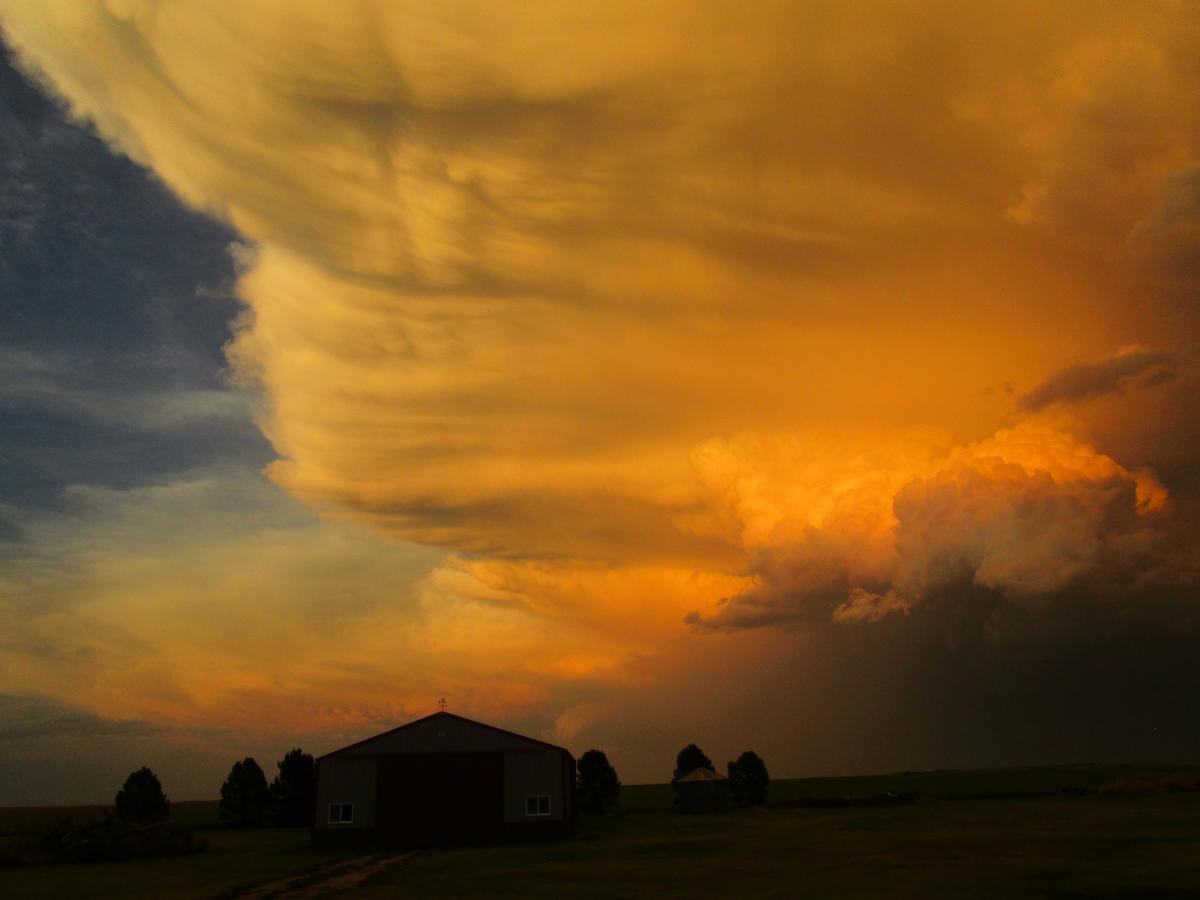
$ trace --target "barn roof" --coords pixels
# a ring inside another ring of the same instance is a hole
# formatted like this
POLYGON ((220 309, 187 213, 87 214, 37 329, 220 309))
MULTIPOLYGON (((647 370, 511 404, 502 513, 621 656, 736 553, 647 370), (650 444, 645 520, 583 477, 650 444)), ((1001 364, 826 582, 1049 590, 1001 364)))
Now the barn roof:
POLYGON ((700 767, 680 778, 675 783, 698 782, 727 781, 725 777, 717 773, 712 769, 704 767, 700 767))
POLYGON ((498 735, 524 743, 558 751, 571 756, 570 752, 565 748, 534 738, 444 711, 440 711, 378 734, 366 738, 317 757, 318 760, 351 752, 366 745, 423 725, 428 725, 440 720, 449 720, 467 724, 476 728, 492 732, 498 735))

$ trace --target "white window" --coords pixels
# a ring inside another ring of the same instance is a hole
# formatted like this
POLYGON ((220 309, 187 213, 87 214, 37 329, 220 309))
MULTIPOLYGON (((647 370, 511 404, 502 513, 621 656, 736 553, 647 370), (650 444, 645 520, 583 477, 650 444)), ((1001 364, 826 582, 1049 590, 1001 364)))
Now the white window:
POLYGON ((526 795, 526 816, 550 816, 550 795, 526 795))
POLYGON ((330 803, 329 810, 328 823, 353 823, 353 803, 330 803))

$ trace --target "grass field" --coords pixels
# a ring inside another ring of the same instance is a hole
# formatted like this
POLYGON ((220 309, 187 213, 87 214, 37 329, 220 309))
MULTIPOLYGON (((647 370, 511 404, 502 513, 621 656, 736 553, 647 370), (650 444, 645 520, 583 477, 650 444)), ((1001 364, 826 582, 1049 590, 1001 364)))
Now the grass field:
MULTIPOLYGON (((781 807, 706 816, 679 816, 669 811, 669 785, 630 786, 622 790, 624 813, 584 821, 568 841, 425 852, 371 878, 353 893, 363 897, 691 897, 748 895, 772 897, 1179 898, 1200 896, 1200 792, 1141 795, 1096 794, 1100 786, 1147 768, 1081 766, 984 772, 940 772, 857 778, 780 781, 772 784, 772 800, 781 807), (873 797, 891 790, 917 796, 915 805, 812 808, 795 805, 800 798, 873 797)), ((215 826, 215 804, 176 804, 177 817, 200 830, 212 846, 196 856, 135 862, 0 870, 0 896, 42 898, 74 896, 188 898, 236 895, 236 889, 327 866, 347 854, 311 852, 304 829, 223 830, 215 826)), ((0 813, 0 835, 40 830, 63 810, 7 810, 0 813)), ((1196 768, 1172 767, 1169 771, 1196 773, 1196 768)))
POLYGON ((356 895, 363 897, 619 897, 1012 898, 1193 898, 1200 895, 1200 795, 1176 794, 1147 797, 1102 796, 938 801, 906 807, 760 810, 705 817, 652 813, 588 822, 575 840, 562 844, 446 851, 418 856, 406 866, 384 873, 356 895))
MULTIPOLYGON (((213 897, 233 889, 326 866, 353 853, 311 850, 307 828, 224 829, 218 825, 217 802, 171 804, 176 820, 197 830, 209 844, 208 850, 189 856, 105 863, 0 869, 0 898, 119 898, 142 897, 169 900, 213 897)), ((98 817, 96 807, 70 808, 7 809, 0 811, 0 838, 41 832, 68 816, 80 824, 98 817)))
MULTIPOLYGON (((769 801, 771 805, 785 805, 813 799, 875 797, 891 792, 909 795, 919 799, 957 799, 1095 793, 1117 780, 1140 774, 1180 774, 1200 778, 1200 766, 1151 766, 1082 764, 1047 767, 1016 767, 992 770, 937 770, 876 775, 777 780, 771 783, 769 801)), ((671 808, 673 794, 669 784, 627 785, 622 788, 621 800, 624 810, 636 812, 671 808)))

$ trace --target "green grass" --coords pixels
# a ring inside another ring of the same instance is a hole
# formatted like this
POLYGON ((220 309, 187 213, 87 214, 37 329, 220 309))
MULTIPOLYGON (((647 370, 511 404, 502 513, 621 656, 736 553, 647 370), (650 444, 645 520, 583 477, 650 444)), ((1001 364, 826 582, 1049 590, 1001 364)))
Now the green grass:
MULTIPOLYGON (((1105 783, 1155 767, 1072 766, 983 772, 944 772, 779 781, 771 785, 772 808, 706 816, 679 816, 670 811, 671 791, 667 784, 623 787, 623 813, 585 820, 572 838, 557 842, 426 852, 355 890, 362 897, 693 897, 747 895, 770 897, 919 897, 1176 898, 1200 896, 1200 792, 1131 796, 1096 793, 1105 783), (918 796, 916 805, 810 808, 793 804, 802 798, 874 797, 890 790, 918 796)), ((174 813, 210 841, 209 849, 195 856, 115 863, 0 870, 0 897, 49 898, 66 896, 200 898, 321 868, 354 854, 311 851, 306 829, 223 830, 217 826, 216 804, 176 804, 174 813)), ((0 837, 43 832, 68 809, 0 810, 0 837)), ((1198 767, 1164 767, 1159 772, 1199 773, 1198 767)), ((73 810, 77 821, 98 811, 73 810)))

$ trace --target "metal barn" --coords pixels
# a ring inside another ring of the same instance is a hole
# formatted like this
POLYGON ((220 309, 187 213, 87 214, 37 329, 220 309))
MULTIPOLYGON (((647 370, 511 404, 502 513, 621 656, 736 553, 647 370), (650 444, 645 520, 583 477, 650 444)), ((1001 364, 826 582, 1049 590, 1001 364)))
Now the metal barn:
POLYGON ((400 847, 493 841, 511 838, 560 836, 569 833, 575 823, 575 759, 564 748, 442 711, 317 758, 316 807, 312 834, 315 847, 366 845, 400 847))

